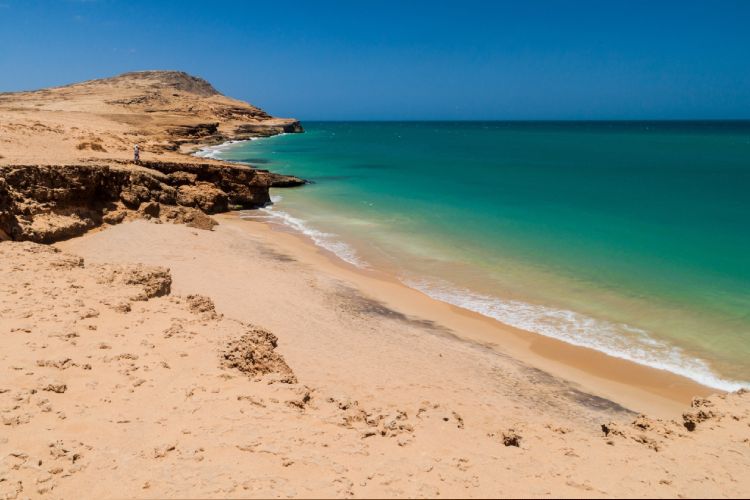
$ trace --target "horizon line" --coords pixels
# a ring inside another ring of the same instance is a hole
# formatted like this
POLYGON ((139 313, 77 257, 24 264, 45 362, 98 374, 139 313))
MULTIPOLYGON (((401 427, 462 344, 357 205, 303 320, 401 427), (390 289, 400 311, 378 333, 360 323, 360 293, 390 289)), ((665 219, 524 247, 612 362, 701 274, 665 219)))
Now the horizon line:
POLYGON ((647 122, 677 123, 682 122, 750 122, 750 117, 748 118, 600 118, 584 119, 580 118, 560 119, 545 118, 537 119, 517 119, 493 118, 489 119, 475 118, 463 118, 453 119, 449 118, 439 119, 402 119, 392 118, 384 119, 378 118, 370 119, 366 118, 346 119, 302 118, 298 121, 319 122, 407 122, 483 122, 504 122, 531 123, 529 122, 563 123, 575 122, 582 123, 624 123, 647 122))

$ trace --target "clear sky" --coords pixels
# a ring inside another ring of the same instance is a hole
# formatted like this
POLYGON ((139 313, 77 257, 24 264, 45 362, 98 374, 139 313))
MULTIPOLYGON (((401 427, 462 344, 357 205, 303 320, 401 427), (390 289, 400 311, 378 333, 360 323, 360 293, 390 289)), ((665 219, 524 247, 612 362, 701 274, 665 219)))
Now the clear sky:
POLYGON ((107 76, 138 69, 180 69, 207 79, 224 93, 255 103, 275 115, 311 119, 619 119, 750 118, 750 0, 722 1, 615 0, 419 1, 234 1, 0 0, 0 91, 30 89, 107 76))

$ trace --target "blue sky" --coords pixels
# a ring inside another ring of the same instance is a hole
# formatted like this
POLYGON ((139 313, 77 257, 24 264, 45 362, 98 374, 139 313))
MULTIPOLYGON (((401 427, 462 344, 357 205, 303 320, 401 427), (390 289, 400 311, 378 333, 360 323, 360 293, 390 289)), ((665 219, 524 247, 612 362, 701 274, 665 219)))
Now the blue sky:
POLYGON ((311 119, 623 119, 750 118, 750 0, 726 1, 577 1, 573 0, 473 1, 294 1, 272 2, 232 1, 0 0, 0 91, 30 89, 107 76, 138 69, 179 69, 208 79, 223 93, 252 102, 277 115, 311 119))

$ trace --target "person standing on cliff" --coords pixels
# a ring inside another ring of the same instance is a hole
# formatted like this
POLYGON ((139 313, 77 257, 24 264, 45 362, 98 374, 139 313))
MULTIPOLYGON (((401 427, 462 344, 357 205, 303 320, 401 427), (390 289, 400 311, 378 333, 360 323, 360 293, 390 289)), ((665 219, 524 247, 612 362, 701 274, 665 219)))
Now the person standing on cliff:
POLYGON ((136 144, 134 147, 134 163, 138 165, 139 163, 140 165, 140 150, 139 145, 136 144))

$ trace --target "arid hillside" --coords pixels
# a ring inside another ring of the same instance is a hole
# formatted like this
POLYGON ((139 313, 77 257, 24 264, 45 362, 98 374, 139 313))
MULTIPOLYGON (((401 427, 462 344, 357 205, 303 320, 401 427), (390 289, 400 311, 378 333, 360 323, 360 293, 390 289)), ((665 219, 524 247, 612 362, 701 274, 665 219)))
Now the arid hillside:
POLYGON ((66 86, 32 91, 0 94, 0 165, 15 164, 75 164, 109 159, 130 160, 135 143, 141 145, 144 159, 186 159, 178 152, 191 152, 199 144, 213 144, 232 139, 241 139, 303 130, 297 120, 272 117, 264 111, 247 103, 221 95, 206 81, 181 72, 169 71, 148 71, 122 74, 116 77, 89 81, 66 86))
POLYGON ((274 174, 246 166, 190 156, 201 145, 217 144, 230 140, 303 131, 298 121, 272 117, 257 107, 219 94, 208 82, 181 72, 147 71, 43 90, 0 94, 0 239, 27 240, 48 243, 79 235, 104 223, 113 224, 134 218, 156 218, 210 228, 214 223, 204 215, 235 209, 261 206, 270 201, 269 188, 298 186, 304 183, 302 179, 274 174), (135 144, 141 148, 140 164, 134 164, 133 151, 135 144))

